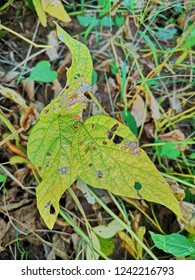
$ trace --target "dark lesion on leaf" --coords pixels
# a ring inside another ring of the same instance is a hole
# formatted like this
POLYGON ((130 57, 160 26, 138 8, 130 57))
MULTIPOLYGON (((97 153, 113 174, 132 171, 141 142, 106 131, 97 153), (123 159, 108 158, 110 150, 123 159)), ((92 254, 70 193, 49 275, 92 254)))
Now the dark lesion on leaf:
POLYGON ((51 156, 52 155, 51 152, 48 151, 46 154, 47 156, 51 156))
POLYGON ((44 114, 47 114, 49 111, 49 109, 45 109, 44 112, 44 114))
POLYGON ((116 134, 115 135, 112 141, 114 142, 112 143, 119 144, 122 142, 123 139, 124 138, 116 134))
POLYGON ((93 146, 92 149, 94 151, 98 150, 97 149, 96 146, 93 146))
POLYGON ((91 168, 93 165, 92 163, 89 163, 88 166, 89 167, 91 168))
POLYGON ((93 130, 95 125, 93 124, 92 124, 91 127, 93 130))
POLYGON ((55 210, 54 205, 53 207, 52 203, 49 210, 51 215, 54 215, 56 211, 55 210))
POLYGON ((86 154, 90 151, 90 147, 88 146, 87 146, 84 151, 86 154))
POLYGON ((103 179, 103 172, 101 170, 97 170, 96 173, 99 179, 103 179))
POLYGON ((103 141, 102 143, 103 145, 107 145, 107 141, 103 141))
POLYGON ((109 140, 112 139, 113 135, 113 132, 109 130, 107 136, 108 134, 108 138, 109 140))
POLYGON ((114 132, 118 129, 119 125, 117 122, 111 129, 112 132, 114 132))
POLYGON ((80 125, 80 122, 79 121, 75 121, 73 124, 74 129, 78 129, 80 125))

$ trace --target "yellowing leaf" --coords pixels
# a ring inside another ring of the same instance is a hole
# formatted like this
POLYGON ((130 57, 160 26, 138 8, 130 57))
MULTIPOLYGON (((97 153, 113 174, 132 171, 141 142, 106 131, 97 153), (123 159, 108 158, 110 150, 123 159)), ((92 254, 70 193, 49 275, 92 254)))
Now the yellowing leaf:
POLYGON ((96 234, 101 237, 107 239, 112 237, 116 235, 115 234, 119 231, 123 230, 125 228, 115 220, 113 220, 113 221, 106 225, 102 225, 94 227, 93 229, 96 234))
POLYGON ((42 6, 45 12, 54 17, 64 22, 70 22, 71 20, 71 19, 65 10, 63 5, 62 5, 61 1, 57 0, 41 0, 42 6))
POLYGON ((137 254, 136 250, 134 241, 125 233, 126 232, 121 231, 117 233, 119 234, 118 235, 122 241, 121 246, 127 250, 135 259, 137 254))
POLYGON ((89 118, 78 130, 72 142, 72 161, 80 178, 88 184, 95 187, 106 189, 117 195, 139 199, 141 198, 164 205, 173 211, 177 215, 181 217, 182 216, 180 211, 178 202, 171 192, 171 191, 166 181, 161 174, 156 168, 143 150, 138 147, 138 142, 134 134, 124 125, 112 118, 100 115, 89 118))
POLYGON ((47 22, 46 13, 64 22, 70 22, 71 20, 71 19, 65 10, 63 5, 60 0, 33 0, 33 3, 37 14, 42 25, 45 27, 47 26, 47 22))
POLYGON ((41 23, 45 28, 47 25, 47 21, 46 14, 42 6, 41 0, 33 0, 33 3, 35 7, 36 12, 41 23))
POLYGON ((37 200, 38 208, 42 217, 49 228, 52 228, 59 212, 59 201, 64 191, 76 180, 77 176, 70 160, 70 152, 72 139, 76 131, 79 127, 81 125, 78 114, 87 106, 87 98, 83 95, 89 86, 92 76, 92 63, 90 54, 87 48, 82 44, 73 39, 62 29, 57 24, 57 32, 59 37, 66 43, 73 55, 72 64, 70 68, 67 72, 67 84, 65 88, 58 97, 54 100, 41 112, 39 121, 35 126, 30 134, 28 146, 28 156, 31 161, 38 169, 43 180, 40 185, 36 188, 37 200), (83 69, 83 61, 89 66, 83 69))
POLYGON ((16 103, 22 107, 26 110, 29 108, 26 104, 26 103, 22 96, 14 90, 3 86, 1 84, 0 86, 0 93, 5 97, 12 100, 16 103))
MULTIPOLYGON (((136 234, 141 241, 143 241, 145 233, 146 233, 146 228, 143 226, 141 226, 141 228, 140 226, 136 232, 136 234)), ((137 257, 140 259, 142 259, 143 252, 143 248, 140 244, 139 242, 135 241, 135 245, 137 254, 137 257)))

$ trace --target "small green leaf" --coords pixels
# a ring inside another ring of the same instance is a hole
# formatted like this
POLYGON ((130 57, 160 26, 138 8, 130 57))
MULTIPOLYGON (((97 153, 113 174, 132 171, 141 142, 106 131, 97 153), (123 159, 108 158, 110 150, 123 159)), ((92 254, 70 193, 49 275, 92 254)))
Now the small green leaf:
POLYGON ((92 23, 94 19, 94 18, 86 14, 87 15, 81 16, 77 16, 77 19, 80 25, 85 27, 92 23))
POLYGON ((117 27, 121 27, 124 23, 125 20, 123 16, 115 16, 114 20, 117 27))
POLYGON ((158 147, 157 152, 158 156, 170 158, 168 159, 175 159, 179 157, 180 155, 180 151, 176 148, 175 143, 171 142, 168 142, 162 146, 158 147))
POLYGON ((158 28, 158 32, 157 30, 154 34, 154 36, 162 40, 172 40, 174 36, 177 32, 177 29, 173 28, 165 29, 167 28, 158 28))
POLYGON ((100 236, 97 236, 99 240, 100 244, 100 248, 103 253, 107 256, 110 256, 112 254, 115 247, 115 243, 113 239, 114 238, 108 238, 106 239, 100 236))
POLYGON ((6 181, 7 177, 5 175, 1 174, 0 175, 0 183, 2 183, 6 181))
POLYGON ((117 63, 112 62, 114 63, 110 63, 110 70, 113 75, 117 75, 115 74, 119 72, 119 67, 115 64, 117 63))
POLYGON ((167 253, 171 254, 178 257, 192 256, 195 255, 195 243, 192 242, 188 240, 185 236, 175 233, 168 235, 154 234, 156 233, 150 232, 151 237, 156 247, 162 250, 167 253))
POLYGON ((136 135, 138 132, 138 130, 134 116, 128 111, 123 110, 121 115, 123 120, 125 121, 132 132, 136 135))
POLYGON ((171 192, 170 188, 166 181, 143 150, 139 146, 138 141, 133 133, 129 129, 128 127, 109 117, 100 115, 98 116, 94 116, 86 120, 83 125, 79 128, 74 137, 72 143, 72 148, 71 152, 73 165, 77 171, 79 177, 88 184, 94 187, 106 189, 117 195, 140 199, 140 195, 144 199, 164 205, 170 209, 177 215, 181 217, 182 216, 180 211, 178 202, 171 192), (138 191, 133 187, 137 181, 143 187, 138 191))
POLYGON ((32 70, 28 79, 26 80, 28 81, 32 81, 32 80, 40 82, 46 82, 48 83, 54 81, 57 77, 58 73, 55 71, 51 70, 51 66, 49 62, 43 60, 36 64, 36 65, 33 70, 32 70))
POLYGON ((92 85, 95 85, 96 84, 98 79, 98 75, 96 71, 94 70, 96 69, 93 69, 92 76, 92 85))
POLYGON ((195 152, 193 153, 192 153, 189 155, 189 159, 195 159, 195 152))
POLYGON ((113 21, 111 17, 110 16, 106 16, 102 18, 100 22, 103 27, 109 27, 113 25, 113 21))

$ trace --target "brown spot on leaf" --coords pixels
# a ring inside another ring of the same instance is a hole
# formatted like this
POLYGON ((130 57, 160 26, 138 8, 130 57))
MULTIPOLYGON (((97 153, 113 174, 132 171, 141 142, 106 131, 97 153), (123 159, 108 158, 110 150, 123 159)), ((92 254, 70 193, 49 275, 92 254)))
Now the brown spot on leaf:
POLYGON ((94 164, 90 163, 87 165, 91 168, 93 165, 94 164))
POLYGON ((107 141, 103 141, 102 144, 107 145, 107 141))
POLYGON ((127 141, 123 144, 125 145, 120 148, 122 150, 128 150, 130 154, 135 155, 133 156, 139 157, 140 155, 141 149, 139 147, 139 143, 136 141, 127 141))
POLYGON ((42 169, 42 167, 40 166, 38 166, 38 170, 41 171, 42 169))
POLYGON ((47 156, 51 156, 51 152, 47 152, 46 154, 47 156))
POLYGON ((84 151, 86 153, 88 153, 90 151, 90 147, 88 146, 87 146, 84 151))
POLYGON ((103 172, 101 170, 97 170, 96 173, 99 179, 102 179, 103 177, 103 172))
POLYGON ((97 149, 94 145, 92 149, 94 150, 92 151, 94 151, 98 150, 97 149))

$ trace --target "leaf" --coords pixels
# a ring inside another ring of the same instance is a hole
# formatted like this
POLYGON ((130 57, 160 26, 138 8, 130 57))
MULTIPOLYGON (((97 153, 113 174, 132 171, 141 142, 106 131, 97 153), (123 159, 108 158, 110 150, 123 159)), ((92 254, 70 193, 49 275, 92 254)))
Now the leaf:
POLYGON ((77 16, 77 19, 80 25, 85 27, 92 23, 94 19, 94 18, 90 16, 87 14, 82 16, 77 16))
POLYGON ((77 189, 78 189, 83 193, 86 199, 89 204, 95 204, 95 200, 94 198, 89 191, 89 189, 86 183, 79 178, 77 180, 77 185, 76 183, 77 189))
POLYGON ((158 155, 162 157, 166 157, 170 159, 175 159, 179 157, 180 155, 180 151, 178 150, 173 142, 169 142, 167 143, 162 146, 158 147, 157 152, 158 155))
POLYGON ((113 21, 111 17, 110 16, 106 16, 102 18, 100 22, 101 26, 106 27, 111 27, 113 25, 113 21))
POLYGON ((164 28, 158 28, 158 32, 157 30, 154 34, 154 36, 162 40, 172 40, 174 36, 177 33, 177 29, 173 28, 168 28, 170 29, 164 28))
POLYGON ((44 60, 43 60, 36 64, 36 65, 31 72, 29 78, 28 77, 27 81, 32 81, 32 80, 40 82, 44 82, 48 83, 54 81, 57 77, 58 73, 55 71, 51 70, 51 66, 49 62, 44 60))
POLYGON ((125 21, 124 16, 115 16, 114 20, 117 27, 121 27, 124 23, 125 21))
POLYGON ((127 125, 130 129, 135 135, 139 132, 138 131, 135 119, 133 115, 128 111, 123 110, 121 115, 123 120, 127 123, 127 125))
POLYGON ((123 230, 125 228, 119 224, 116 220, 113 220, 113 221, 106 225, 102 225, 94 227, 93 229, 96 234, 101 237, 106 239, 111 238, 119 231, 123 230))
MULTIPOLYGON (((187 49, 192 48, 195 44, 195 27, 193 27, 189 35, 188 35, 180 46, 182 48, 187 49)), ((191 25, 190 25, 181 36, 178 40, 177 42, 179 43, 183 38, 181 37, 185 36, 186 32, 189 32, 190 28, 191 30, 191 25)))
POLYGON ((179 209, 179 205, 176 199, 172 194, 170 189, 166 181, 143 150, 138 147, 138 142, 134 134, 126 126, 108 116, 99 116, 94 116, 85 121, 83 126, 79 128, 72 142, 72 161, 77 172, 80 178, 88 184, 94 187, 106 189, 117 195, 130 197, 138 199, 142 198, 151 201, 164 205, 173 211, 177 215, 181 217, 181 213, 179 209), (136 184, 141 185, 141 190, 136 190, 136 184))
POLYGON ((115 243, 113 239, 114 238, 104 238, 100 236, 98 236, 98 237, 100 244, 100 248, 103 253, 107 256, 111 255, 112 254, 115 247, 115 243))
POLYGON ((135 246, 135 243, 133 239, 127 235, 128 234, 122 231, 121 231, 117 233, 119 234, 118 235, 122 241, 122 242, 121 246, 127 250, 135 259, 137 255, 137 254, 135 246))
POLYGON ((1 84, 0 87, 0 93, 6 98, 10 99, 22 107, 26 110, 29 108, 26 104, 26 102, 21 95, 14 90, 3 86, 1 84))
POLYGON ((42 6, 41 0, 32 0, 37 14, 40 21, 43 26, 46 27, 47 25, 47 21, 46 14, 42 6))
POLYGON ((54 17, 64 22, 70 22, 71 20, 71 19, 65 10, 63 5, 60 0, 41 0, 42 6, 45 12, 54 17))
POLYGON ((185 236, 175 233, 168 235, 154 234, 156 233, 150 232, 151 237, 156 247, 162 250, 167 253, 171 254, 178 257, 192 256, 195 255, 195 244, 188 240, 185 236))
POLYGON ((1 174, 0 175, 0 183, 2 183, 6 181, 7 177, 5 175, 1 174))
POLYGON ((56 23, 58 38, 66 43, 72 54, 72 64, 67 73, 67 83, 65 88, 57 98, 52 101, 49 105, 44 108, 40 115, 40 119, 31 132, 28 145, 28 156, 30 160, 38 169, 43 180, 36 189, 37 203, 39 211, 47 226, 51 229, 55 223, 59 210, 59 201, 64 191, 76 180, 77 176, 70 160, 70 156, 71 142, 74 135, 80 124, 78 115, 87 105, 87 99, 84 95, 85 92, 89 87, 92 77, 92 60, 88 49, 81 43, 75 40, 60 27, 56 23), (83 67, 85 63, 88 67, 83 67))

